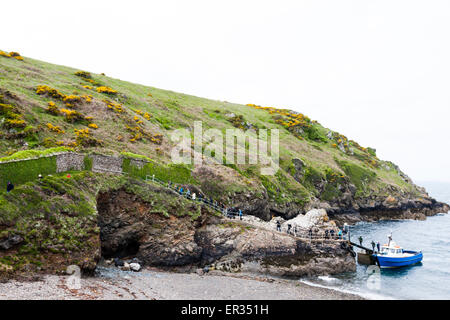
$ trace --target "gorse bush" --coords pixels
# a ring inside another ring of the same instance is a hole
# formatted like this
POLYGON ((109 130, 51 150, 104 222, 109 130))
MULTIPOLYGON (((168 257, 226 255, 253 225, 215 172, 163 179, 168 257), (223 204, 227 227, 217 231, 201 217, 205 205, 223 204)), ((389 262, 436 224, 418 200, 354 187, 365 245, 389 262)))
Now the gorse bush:
POLYGON ((47 123, 47 128, 52 132, 54 132, 58 134, 63 134, 66 132, 60 128, 62 127, 52 125, 51 123, 47 123))
POLYGON ((76 141, 77 145, 85 147, 89 147, 100 146, 104 143, 101 140, 97 139, 91 135, 91 131, 87 128, 85 129, 74 129, 76 136, 76 141))
POLYGON ((0 51, 0 56, 2 56, 8 58, 16 58, 14 59, 19 60, 21 61, 25 59, 17 52, 13 52, 7 53, 1 50, 0 51))
POLYGON ((75 73, 75 75, 86 79, 91 79, 92 77, 92 76, 89 72, 83 71, 79 71, 75 73))
POLYGON ((118 93, 119 92, 109 87, 105 86, 101 86, 97 88, 97 92, 102 93, 108 94, 110 95, 114 95, 118 93))
MULTIPOLYGON (((7 129, 16 129, 20 132, 23 129, 27 127, 28 123, 24 120, 20 110, 15 106, 11 104, 3 103, 3 97, 4 96, 0 95, 0 116, 3 116, 4 120, 2 122, 2 126, 7 129)), ((17 138, 17 136, 11 136, 11 138, 17 138)))
POLYGON ((39 85, 36 89, 36 93, 39 95, 46 95, 52 97, 56 99, 63 100, 65 97, 65 95, 60 92, 56 89, 50 87, 46 85, 39 85))
POLYGON ((53 101, 49 101, 51 102, 48 102, 48 105, 46 111, 51 114, 56 116, 60 114, 59 108, 57 106, 53 101))
POLYGON ((71 123, 80 121, 85 120, 85 118, 82 114, 75 110, 65 109, 64 108, 59 111, 64 115, 67 122, 71 122, 71 123))

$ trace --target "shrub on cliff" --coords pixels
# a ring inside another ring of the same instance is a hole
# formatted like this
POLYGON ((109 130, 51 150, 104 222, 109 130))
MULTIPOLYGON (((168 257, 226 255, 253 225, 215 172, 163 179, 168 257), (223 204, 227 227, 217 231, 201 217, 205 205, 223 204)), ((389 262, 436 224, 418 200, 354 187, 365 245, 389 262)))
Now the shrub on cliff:
POLYGON ((356 195, 359 196, 363 195, 366 190, 367 186, 376 179, 377 174, 373 171, 362 167, 353 163, 335 158, 336 163, 339 165, 346 174, 352 183, 357 187, 357 191, 356 195))

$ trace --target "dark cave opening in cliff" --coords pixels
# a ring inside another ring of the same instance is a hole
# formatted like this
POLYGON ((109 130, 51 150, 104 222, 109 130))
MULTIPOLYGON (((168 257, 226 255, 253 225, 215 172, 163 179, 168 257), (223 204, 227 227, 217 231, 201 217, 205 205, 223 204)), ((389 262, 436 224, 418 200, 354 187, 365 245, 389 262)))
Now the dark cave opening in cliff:
POLYGON ((140 247, 140 235, 133 227, 133 221, 130 220, 130 216, 126 212, 131 205, 119 198, 115 192, 105 192, 99 194, 97 198, 98 224, 100 231, 101 257, 105 259, 118 258, 122 259, 129 258, 133 258, 138 254, 140 247))

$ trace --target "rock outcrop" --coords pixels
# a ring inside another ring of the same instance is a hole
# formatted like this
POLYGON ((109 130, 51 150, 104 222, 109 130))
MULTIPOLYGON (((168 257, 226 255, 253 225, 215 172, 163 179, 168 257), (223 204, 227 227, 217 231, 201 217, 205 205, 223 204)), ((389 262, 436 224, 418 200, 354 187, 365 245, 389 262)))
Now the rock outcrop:
MULTIPOLYGON (((121 189, 99 195, 98 199, 99 221, 103 256, 107 258, 113 257, 128 258, 134 255, 147 266, 166 267, 202 267, 211 265, 215 268, 230 271, 249 271, 286 276, 297 276, 336 273, 355 270, 355 262, 347 247, 339 242, 318 242, 299 239, 292 236, 236 220, 230 220, 215 216, 203 208, 201 214, 194 221, 190 215, 178 216, 172 212, 168 218, 154 211, 154 204, 145 201, 121 189)), ((163 189, 157 191, 166 194, 166 199, 175 196, 163 189)), ((193 206, 189 210, 198 210, 193 206)), ((322 211, 319 218, 323 219, 322 211)))
POLYGON ((341 273, 355 270, 355 260, 344 243, 335 241, 317 242, 295 238, 289 235, 234 222, 222 223, 218 222, 206 226, 198 232, 196 237, 198 242, 203 248, 202 258, 204 263, 212 264, 217 269, 235 272, 241 271, 252 272, 282 276, 306 276, 341 273))

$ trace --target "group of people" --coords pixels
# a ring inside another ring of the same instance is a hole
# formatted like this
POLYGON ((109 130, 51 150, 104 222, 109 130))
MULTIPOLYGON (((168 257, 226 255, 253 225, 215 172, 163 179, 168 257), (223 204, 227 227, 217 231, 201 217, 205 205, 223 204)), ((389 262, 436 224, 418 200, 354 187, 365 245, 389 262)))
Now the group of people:
MULTIPOLYGON (((375 243, 372 239, 371 243, 372 249, 375 253, 375 247, 377 248, 377 252, 380 252, 381 247, 380 242, 375 243)), ((359 236, 358 241, 359 239, 360 246, 364 245, 363 244, 363 240, 362 236, 359 236)))
MULTIPOLYGON (((339 229, 337 233, 335 229, 329 229, 331 230, 325 229, 323 235, 324 239, 343 239, 345 234, 348 232, 344 229, 343 230, 339 229)), ((296 236, 301 232, 295 224, 292 228, 292 224, 287 224, 286 234, 290 234, 296 236)), ((315 231, 312 227, 308 231, 308 237, 311 238, 316 234, 319 232, 315 231)), ((278 232, 282 232, 281 223, 279 220, 276 223, 276 229, 278 232)))
POLYGON ((173 185, 171 181, 168 182, 168 187, 177 191, 180 195, 185 197, 194 201, 199 201, 211 206, 220 211, 227 217, 233 219, 238 216, 240 220, 243 220, 243 212, 241 209, 231 208, 227 208, 224 204, 210 198, 204 197, 200 194, 198 195, 194 192, 192 192, 188 189, 185 190, 182 186, 178 189, 178 187, 173 188, 172 185, 173 185))

